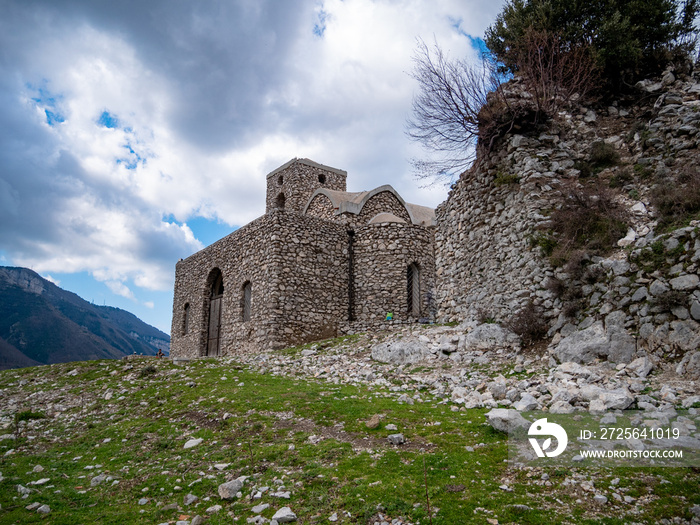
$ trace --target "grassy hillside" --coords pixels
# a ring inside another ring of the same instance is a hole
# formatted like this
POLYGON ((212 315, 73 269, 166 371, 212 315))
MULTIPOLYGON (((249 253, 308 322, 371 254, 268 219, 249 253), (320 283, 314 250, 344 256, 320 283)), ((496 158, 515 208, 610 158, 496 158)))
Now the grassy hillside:
MULTIPOLYGON (((384 386, 350 384, 329 368, 290 377, 230 361, 201 360, 181 365, 149 357, 127 361, 97 361, 54 365, 0 372, 0 522, 75 524, 173 523, 200 515, 210 524, 244 523, 259 513, 251 510, 262 502, 271 505, 260 513, 268 520, 282 506, 290 506, 302 523, 371 523, 380 522, 436 524, 479 523, 656 523, 663 517, 678 516, 690 521, 690 505, 700 503, 697 491, 700 474, 695 469, 509 469, 505 437, 485 422, 485 409, 460 410, 420 389, 415 404, 398 403, 397 392, 408 378, 383 382, 384 386), (222 500, 217 493, 218 484, 247 475, 240 499, 222 500), (387 435, 402 432, 408 442, 399 446, 388 444, 387 435), (603 506, 594 502, 591 486, 611 500, 603 506), (51 507, 47 515, 25 508, 34 502, 51 507), (615 502, 612 491, 632 497, 635 503, 615 502), (365 422, 378 415, 379 427, 370 430, 365 422), (202 442, 187 450, 184 444, 195 437, 202 442), (427 489, 432 516, 427 513, 427 489)), ((327 343, 318 352, 335 352, 334 343, 327 343)), ((377 378, 387 369, 376 364, 377 378)))

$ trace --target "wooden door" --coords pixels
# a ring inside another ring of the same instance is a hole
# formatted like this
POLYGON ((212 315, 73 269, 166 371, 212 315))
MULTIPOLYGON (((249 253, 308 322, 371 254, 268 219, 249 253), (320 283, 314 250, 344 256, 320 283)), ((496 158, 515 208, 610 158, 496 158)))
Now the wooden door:
POLYGON ((208 335, 207 356, 219 356, 222 302, 222 295, 211 297, 210 304, 208 335))

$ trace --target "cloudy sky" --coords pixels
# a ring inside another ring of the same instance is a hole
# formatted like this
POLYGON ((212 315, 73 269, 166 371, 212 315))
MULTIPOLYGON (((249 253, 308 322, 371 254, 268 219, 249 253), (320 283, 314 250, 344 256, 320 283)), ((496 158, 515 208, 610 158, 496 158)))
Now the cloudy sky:
POLYGON ((169 333, 175 263, 264 213, 265 175, 293 157, 304 157, 348 171, 348 190, 357 191, 391 183, 408 202, 435 206, 447 196, 445 186, 423 188, 413 177, 409 160, 424 153, 403 134, 416 85, 409 75, 417 40, 436 41, 453 58, 475 57, 475 43, 500 10, 502 0, 233 0, 229 1, 131 0, 0 0, 0 265, 26 266, 92 302, 122 307, 169 333))

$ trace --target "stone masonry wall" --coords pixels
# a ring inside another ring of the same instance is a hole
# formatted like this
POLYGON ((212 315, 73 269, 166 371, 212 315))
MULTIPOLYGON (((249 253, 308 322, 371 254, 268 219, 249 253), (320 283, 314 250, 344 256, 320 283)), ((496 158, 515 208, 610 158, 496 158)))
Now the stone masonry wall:
POLYGON ((314 191, 322 187, 338 191, 346 191, 346 181, 347 173, 341 170, 321 165, 307 159, 294 159, 267 175, 266 214, 278 207, 278 199, 280 195, 284 195, 284 210, 302 213, 305 207, 314 191))
MULTIPOLYGON (((462 177, 453 187, 448 198, 436 211, 438 226, 436 234, 436 284, 440 318, 446 321, 460 321, 486 312, 490 316, 506 318, 526 304, 531 298, 538 304, 551 300, 544 287, 547 276, 552 274, 551 268, 530 246, 529 240, 538 227, 547 221, 541 210, 552 206, 555 198, 554 189, 559 183, 556 173, 546 169, 539 157, 541 150, 514 150, 516 162, 512 169, 520 176, 519 183, 496 186, 493 181, 498 171, 494 163, 490 168, 476 170, 467 177, 462 177)), ((514 148, 519 147, 528 139, 517 135, 510 140, 514 148)))
POLYGON ((224 287, 221 330, 222 338, 220 344, 221 352, 226 354, 238 345, 261 345, 272 334, 270 309, 272 302, 268 283, 275 277, 271 260, 273 246, 271 242, 271 226, 276 222, 273 216, 263 216, 188 258, 176 263, 175 290, 171 336, 171 356, 190 358, 205 355, 207 342, 209 311, 210 275, 217 268, 222 272, 224 287), (251 322, 241 321, 241 301, 242 287, 246 281, 250 281, 252 290, 252 309, 251 322), (185 304, 189 304, 189 319, 187 334, 184 330, 185 304))
POLYGON ((411 219, 404 205, 398 200, 394 194, 389 191, 382 191, 369 199, 364 205, 358 217, 355 218, 353 222, 358 225, 362 225, 366 224, 375 216, 380 213, 390 213, 406 221, 407 224, 411 224, 411 219))
POLYGON ((275 274, 270 282, 272 299, 270 305, 276 335, 269 346, 273 348, 281 348, 305 342, 338 336, 341 324, 347 319, 348 305, 348 235, 344 225, 291 212, 275 212, 277 227, 272 238, 273 247, 271 261, 275 274))
POLYGON ((662 81, 644 80, 637 85, 639 98, 602 108, 577 107, 560 113, 558 120, 530 136, 511 135, 479 166, 464 174, 454 185, 447 201, 436 210, 438 225, 436 236, 437 284, 440 320, 462 321, 483 313, 504 322, 530 301, 539 307, 551 326, 553 356, 560 361, 602 358, 619 363, 647 354, 681 356, 700 347, 700 221, 671 231, 658 231, 658 216, 652 202, 655 193, 700 178, 698 174, 700 131, 700 85, 692 76, 679 79, 667 73, 662 81), (580 164, 589 160, 595 142, 612 147, 619 157, 614 165, 588 176, 599 184, 614 189, 616 202, 629 212, 630 230, 618 243, 618 249, 605 257, 593 257, 584 261, 584 277, 570 274, 562 267, 554 268, 532 241, 538 232, 547 231, 550 212, 558 207, 570 190, 592 182, 581 177, 580 164), (565 311, 563 300, 548 283, 554 280, 579 291, 577 309, 575 314, 565 311))
POLYGON ((331 201, 326 195, 320 194, 314 197, 310 203, 306 211, 306 215, 325 219, 327 220, 338 221, 338 217, 335 212, 335 210, 331 201))
POLYGON ((428 229, 408 224, 394 223, 380 223, 367 226, 357 230, 354 243, 355 263, 355 321, 352 325, 353 331, 360 331, 387 326, 385 319, 387 312, 394 313, 394 325, 418 320, 408 315, 407 304, 407 268, 412 263, 417 263, 420 269, 421 305, 421 317, 429 317, 434 306, 432 294, 435 273, 434 260, 434 244, 433 229, 428 229))
POLYGON ((347 233, 342 225, 289 212, 273 211, 177 264, 172 331, 171 354, 176 357, 192 358, 205 355, 208 329, 210 274, 217 268, 222 272, 224 284, 220 355, 232 354, 240 347, 279 348, 310 340, 320 339, 337 335, 339 324, 347 318, 347 233), (250 322, 242 322, 242 286, 250 280, 252 288, 252 313, 250 322), (188 334, 183 333, 184 306, 190 304, 188 334))

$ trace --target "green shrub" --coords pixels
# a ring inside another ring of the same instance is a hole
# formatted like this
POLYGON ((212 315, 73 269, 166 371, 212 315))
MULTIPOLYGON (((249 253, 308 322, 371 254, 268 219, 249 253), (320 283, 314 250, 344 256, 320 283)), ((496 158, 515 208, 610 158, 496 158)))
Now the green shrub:
POLYGON ((569 260, 574 252, 584 252, 588 255, 606 255, 616 247, 617 241, 625 235, 628 229, 626 212, 614 200, 610 191, 600 186, 571 191, 562 206, 553 212, 550 218, 549 227, 556 233, 558 242, 555 249, 551 254, 550 261, 556 265, 561 265, 569 260))
POLYGON ((157 373, 157 370, 155 366, 151 364, 150 364, 141 369, 141 370, 138 377, 143 378, 148 377, 153 375, 157 373))
POLYGON ((688 299, 687 296, 684 292, 677 290, 670 290, 660 294, 651 300, 650 303, 664 312, 668 312, 677 307, 683 306, 687 306, 688 299))
POLYGON ((649 179, 653 173, 651 169, 647 166, 638 163, 633 166, 633 168, 635 175, 643 179, 649 179))
POLYGON ((550 235, 545 233, 538 233, 530 237, 530 245, 532 248, 539 247, 541 251, 542 257, 547 257, 551 256, 554 250, 557 246, 557 240, 550 235))
POLYGON ((696 167, 686 167, 679 177, 677 183, 671 180, 665 181, 657 186, 652 193, 651 202, 659 216, 659 229, 668 230, 687 224, 690 220, 700 217, 700 173, 696 167))
POLYGON ((521 337, 521 341, 525 347, 529 347, 545 338, 548 331, 548 325, 544 319, 543 312, 531 302, 530 302, 513 315, 506 324, 506 327, 521 337))
POLYGON ((520 179, 517 175, 509 174, 505 174, 501 172, 498 172, 496 177, 494 180, 494 184, 497 186, 507 185, 514 184, 519 184, 520 179))
POLYGON ((697 1, 669 0, 619 0, 607 2, 572 2, 568 0, 508 0, 493 25, 486 30, 485 44, 504 68, 514 73, 519 70, 518 58, 522 53, 528 31, 542 31, 560 35, 561 39, 560 47, 565 50, 590 46, 592 55, 610 91, 618 91, 640 79, 661 72, 669 62, 680 63, 692 54, 696 41, 695 19, 698 13, 697 1))
POLYGON ((15 423, 18 423, 22 421, 28 421, 33 420, 42 419, 46 417, 43 412, 34 412, 30 410, 26 410, 21 412, 16 413, 14 417, 15 423))
POLYGON ((605 168, 617 165, 620 161, 620 157, 613 145, 603 142, 605 141, 596 141, 591 146, 591 150, 589 159, 591 164, 595 170, 599 171, 605 168))
POLYGON ((620 188, 631 182, 633 179, 632 175, 626 170, 621 170, 611 177, 609 184, 610 188, 620 188))

